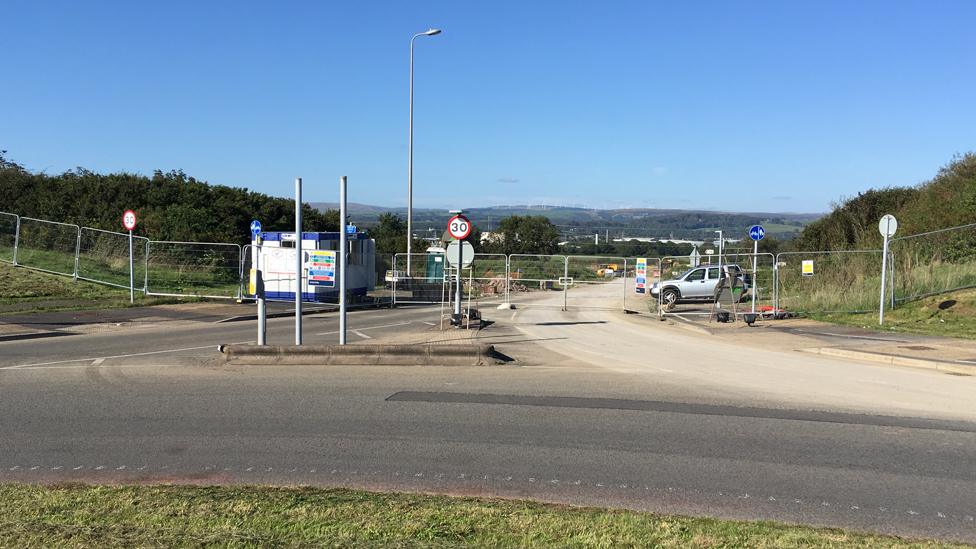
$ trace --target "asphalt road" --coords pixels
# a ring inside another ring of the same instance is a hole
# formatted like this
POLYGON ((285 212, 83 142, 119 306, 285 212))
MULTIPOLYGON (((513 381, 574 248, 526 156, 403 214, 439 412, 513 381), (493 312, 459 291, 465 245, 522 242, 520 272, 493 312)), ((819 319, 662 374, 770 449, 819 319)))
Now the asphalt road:
MULTIPOLYGON (((210 361, 214 340, 250 341, 254 323, 175 325, 0 344, 0 481, 129 481, 302 484, 380 488, 531 498, 577 504, 617 506, 662 512, 738 518, 762 518, 976 542, 976 423, 972 417, 973 379, 802 356, 797 364, 765 364, 774 354, 738 352, 720 371, 695 337, 657 324, 642 325, 615 313, 597 310, 566 313, 528 306, 490 328, 504 335, 500 346, 520 360, 499 367, 222 367, 210 361), (796 387, 766 387, 793 378, 822 394, 789 400, 796 387), (884 383, 844 390, 858 376, 884 383), (948 404, 931 395, 942 392, 963 403, 948 404), (684 354, 687 369, 668 353, 684 354), (648 338, 642 348, 633 333, 648 338), (900 393, 905 403, 889 402, 900 393)), ((374 335, 419 327, 437 318, 436 309, 360 312, 359 327, 380 326, 374 335)), ((274 338, 289 341, 290 318, 274 324, 274 338)), ((323 318, 315 333, 328 333, 334 321, 323 318)))
MULTIPOLYGON (((134 361, 156 363, 171 361, 171 357, 200 359, 215 357, 217 346, 221 344, 255 342, 257 337, 255 321, 218 322, 226 317, 204 317, 203 321, 177 317, 136 322, 126 322, 126 317, 118 318, 119 323, 100 323, 75 332, 59 332, 59 336, 0 342, 0 368, 30 368, 62 365, 73 366, 80 362, 107 361, 111 364, 130 363, 134 361)), ((426 330, 441 321, 439 307, 422 306, 397 309, 376 309, 351 311, 348 316, 347 336, 349 343, 364 342, 390 334, 426 330)), ((338 342, 338 318, 335 313, 307 315, 303 317, 303 342, 307 344, 333 344, 338 342)), ((270 318, 267 324, 268 344, 294 344, 294 317, 270 318)))

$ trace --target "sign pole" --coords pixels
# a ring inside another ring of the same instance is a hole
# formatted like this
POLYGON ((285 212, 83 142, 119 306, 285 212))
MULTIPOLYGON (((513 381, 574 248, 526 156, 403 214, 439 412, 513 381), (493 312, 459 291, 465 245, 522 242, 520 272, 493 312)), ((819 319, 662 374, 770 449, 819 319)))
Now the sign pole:
POLYGON ((129 268, 130 290, 130 304, 134 303, 134 270, 133 247, 133 230, 128 230, 129 236, 129 268))
POLYGON ((302 204, 302 180, 300 177, 295 179, 295 190, 296 194, 295 205, 295 239, 296 261, 295 271, 296 277, 295 300, 295 345, 299 346, 302 345, 302 276, 303 266, 302 243, 302 214, 301 210, 302 204))
POLYGON ((883 244, 882 269, 881 274, 881 287, 879 313, 879 325, 883 325, 884 317, 886 283, 887 269, 887 261, 889 242, 889 236, 885 233, 883 244))
MULTIPOLYGON (((130 304, 134 303, 134 274, 133 241, 133 230, 135 229, 137 221, 134 210, 126 210, 123 214, 123 227, 128 231, 129 241, 129 258, 130 304)), ((76 253, 75 268, 75 276, 77 279, 78 267, 78 251, 80 247, 81 236, 79 231, 76 253)))
POLYGON ((339 296, 339 345, 346 345, 346 332, 347 328, 346 317, 346 276, 347 252, 347 176, 340 176, 340 237, 338 258, 339 296))
POLYGON ((463 264, 463 245, 459 245, 458 250, 458 263, 456 267, 456 290, 454 308, 454 322, 456 327, 460 327, 462 322, 461 306, 462 294, 462 287, 461 268, 463 264))
POLYGON ((267 344, 266 339, 266 307, 264 283, 261 263, 262 247, 262 240, 259 234, 257 237, 257 253, 255 257, 256 283, 257 302, 258 310, 258 345, 263 346, 267 344))
POLYGON ((879 231, 883 237, 883 248, 881 278, 881 285, 879 305, 879 326, 883 325, 886 293, 887 271, 889 244, 889 240, 896 232, 898 225, 896 218, 890 214, 886 214, 881 219, 879 223, 879 231))
POLYGON ((756 300, 757 278, 757 267, 758 245, 758 240, 754 240, 753 270, 752 285, 751 291, 752 297, 752 304, 751 311, 754 315, 756 311, 756 300))
POLYGON ((463 216, 463 210, 452 210, 451 213, 455 215, 448 220, 448 232, 455 240, 457 245, 458 251, 455 280, 456 284, 452 324, 460 328, 462 321, 461 304, 463 292, 463 282, 461 276, 461 270, 463 266, 463 259, 464 255, 463 250, 465 241, 471 233, 472 227, 470 220, 463 216))

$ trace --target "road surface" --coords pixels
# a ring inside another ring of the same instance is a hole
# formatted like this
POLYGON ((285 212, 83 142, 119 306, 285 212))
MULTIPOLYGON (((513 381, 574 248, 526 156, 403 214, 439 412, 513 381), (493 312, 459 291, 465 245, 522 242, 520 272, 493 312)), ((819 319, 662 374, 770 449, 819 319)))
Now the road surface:
MULTIPOLYGON (((769 346, 720 342, 647 320, 599 308, 560 311, 555 293, 514 311, 484 311, 496 322, 483 335, 519 360, 499 367, 222 367, 213 360, 215 343, 250 340, 253 322, 105 331, 89 335, 0 343, 0 481, 106 481, 308 484, 531 498, 577 504, 616 506, 673 513, 795 522, 976 542, 976 385, 973 378, 809 356, 769 346)), ((432 308, 361 312, 357 324, 378 340, 439 317, 432 308)), ((288 340, 288 318, 274 324, 274 337, 288 340)), ((612 284, 587 290, 597 305, 601 293, 618 291, 612 284)), ((334 331, 334 315, 319 320, 318 334, 334 331)))

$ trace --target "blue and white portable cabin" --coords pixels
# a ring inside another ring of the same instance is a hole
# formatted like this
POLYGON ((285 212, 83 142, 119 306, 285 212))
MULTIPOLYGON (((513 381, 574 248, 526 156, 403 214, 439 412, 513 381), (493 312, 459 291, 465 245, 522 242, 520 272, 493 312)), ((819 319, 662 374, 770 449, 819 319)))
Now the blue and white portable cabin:
MULTIPOLYGON (((265 285, 265 297, 271 300, 294 300, 296 288, 295 279, 296 250, 294 232, 261 232, 262 244, 259 249, 256 241, 252 240, 253 250, 251 268, 256 268, 254 261, 260 253, 260 264, 265 285)), ((364 296, 375 287, 375 242, 363 232, 347 234, 348 257, 346 290, 348 296, 357 295, 364 296)), ((339 232, 302 232, 302 249, 307 264, 309 250, 338 250, 340 236, 339 232)), ((338 295, 338 267, 334 287, 309 285, 306 267, 303 271, 302 290, 302 301, 334 302, 338 295)))

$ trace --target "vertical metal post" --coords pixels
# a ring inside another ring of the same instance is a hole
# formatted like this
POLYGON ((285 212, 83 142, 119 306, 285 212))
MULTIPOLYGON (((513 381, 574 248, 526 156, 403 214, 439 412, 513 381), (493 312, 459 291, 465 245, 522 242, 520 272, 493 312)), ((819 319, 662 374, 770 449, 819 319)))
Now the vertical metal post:
POLYGON ((506 275, 506 288, 505 286, 506 295, 505 302, 511 305, 511 301, 510 286, 511 280, 510 255, 506 255, 506 270, 505 268, 506 275))
POLYGON ((80 253, 81 239, 81 227, 77 227, 78 231, 76 237, 76 247, 74 257, 74 268, 73 277, 74 281, 77 281, 79 274, 80 253))
POLYGON ((267 332, 266 325, 266 309, 265 292, 262 267, 261 263, 262 247, 262 238, 259 233, 257 237, 257 245, 251 249, 256 251, 254 258, 254 266, 256 273, 256 286, 258 314, 258 345, 263 346, 267 344, 266 337, 267 332))
POLYGON ((562 310, 567 312, 568 308, 568 291, 569 287, 568 280, 568 256, 564 256, 564 271, 563 286, 564 304, 562 310))
MULTIPOLYGON (((442 294, 440 306, 440 324, 439 329, 443 331, 444 309, 445 300, 450 299, 449 294, 446 289, 445 282, 449 275, 442 270, 442 294)), ((444 268, 449 270, 449 267, 445 266, 444 268)), ((444 260, 446 263, 446 256, 444 260)))
MULTIPOLYGON (((626 284, 627 276, 627 260, 628 259, 624 258, 623 267, 624 265, 623 272, 623 310, 626 311, 627 283, 626 284)), ((636 272, 635 275, 636 278, 636 272)))
POLYGON ((724 245, 723 231, 719 230, 721 231, 717 231, 719 235, 719 246, 718 257, 719 277, 720 281, 724 276, 722 267, 723 261, 723 243, 724 245))
POLYGON ((20 234, 21 222, 20 216, 17 216, 15 232, 15 236, 13 256, 13 265, 16 266, 18 265, 17 260, 18 251, 20 234))
POLYGON ((339 345, 346 345, 346 281, 347 247, 347 176, 340 176, 340 233, 338 257, 339 299, 339 345))
POLYGON ((884 236, 883 249, 881 280, 881 286, 879 310, 879 325, 883 325, 886 293, 886 284, 889 241, 889 237, 886 233, 884 236))
POLYGON ((774 314, 778 314, 780 307, 780 291, 781 277, 779 269, 780 257, 781 254, 777 254, 773 256, 774 293, 773 302, 774 314))
POLYGON ((757 263, 758 245, 758 241, 754 239, 753 269, 752 286, 751 290, 752 296, 752 306, 751 311, 754 315, 756 311, 756 302, 757 280, 757 263))
POLYGON ((148 290, 149 270, 149 261, 150 247, 151 241, 147 240, 145 248, 144 267, 144 295, 148 296, 149 292, 148 290))
POLYGON ((296 277, 295 300, 295 345, 302 346, 302 276, 303 272, 302 231, 302 214, 301 210, 302 206, 302 180, 300 177, 295 179, 295 191, 296 195, 295 204, 295 240, 296 260, 295 271, 296 277))
POLYGON ((889 265, 890 263, 889 276, 889 287, 890 303, 889 308, 893 310, 896 304, 895 299, 895 283, 896 273, 893 250, 892 250, 889 265))
POLYGON ((408 188, 407 211, 407 247, 406 270, 408 278, 410 276, 412 244, 412 197, 413 175, 413 118, 414 102, 413 98, 414 76, 414 42, 418 35, 414 35, 411 40, 410 47, 409 76, 409 118, 408 141, 408 188))
POLYGON ((397 283, 399 277, 397 267, 397 255, 395 252, 392 257, 392 263, 391 261, 392 271, 392 291, 391 308, 396 306, 397 283))
POLYGON ((467 303, 467 310, 466 315, 467 317, 466 328, 470 328, 470 320, 471 316, 470 312, 471 310, 471 306, 472 296, 474 288, 473 283, 473 273, 474 271, 473 266, 469 268, 469 291, 467 303))
POLYGON ((130 290, 130 304, 134 303, 134 267, 133 244, 133 231, 129 229, 129 268, 130 290))

